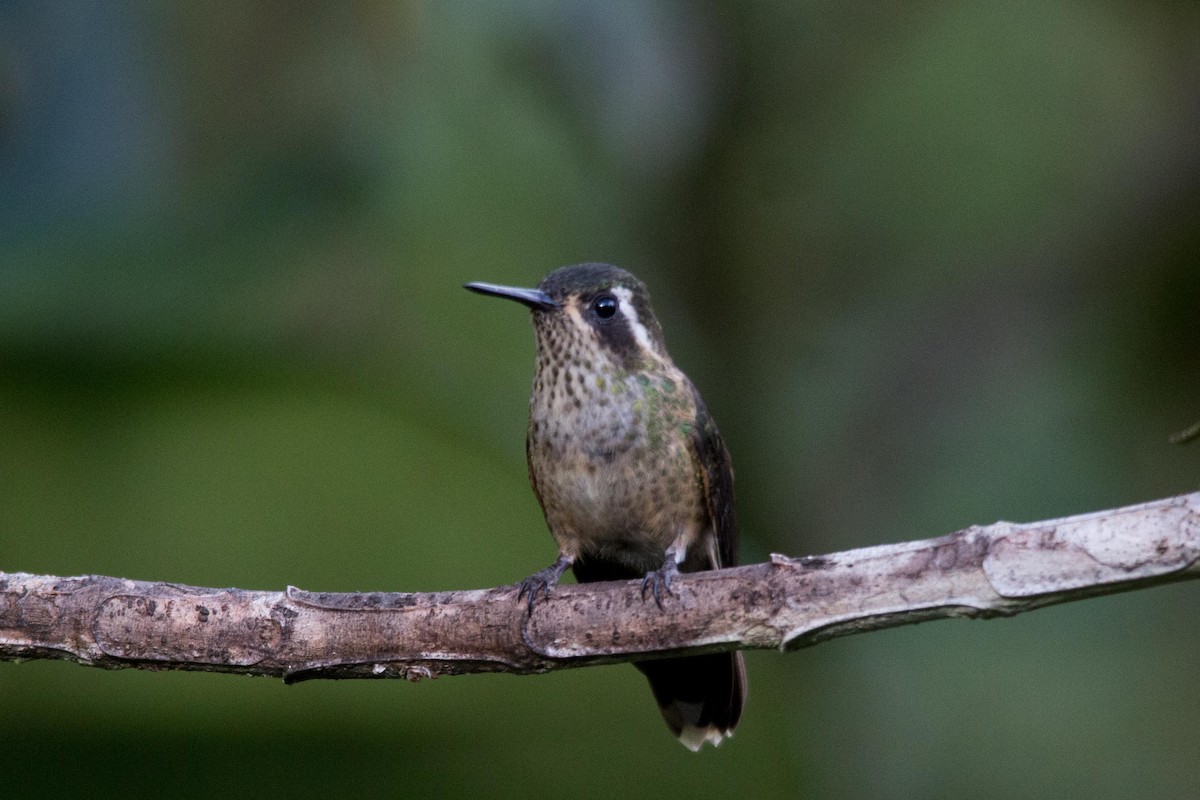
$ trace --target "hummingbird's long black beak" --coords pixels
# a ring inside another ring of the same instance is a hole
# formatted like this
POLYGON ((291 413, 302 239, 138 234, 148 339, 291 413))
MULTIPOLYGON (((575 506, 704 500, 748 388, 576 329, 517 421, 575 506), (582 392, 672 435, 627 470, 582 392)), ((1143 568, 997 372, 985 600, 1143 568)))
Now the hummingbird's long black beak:
POLYGON ((548 310, 560 307, 560 303, 556 301, 546 293, 537 289, 512 287, 479 282, 474 282, 463 285, 467 289, 482 294, 510 299, 525 305, 534 310, 548 310))

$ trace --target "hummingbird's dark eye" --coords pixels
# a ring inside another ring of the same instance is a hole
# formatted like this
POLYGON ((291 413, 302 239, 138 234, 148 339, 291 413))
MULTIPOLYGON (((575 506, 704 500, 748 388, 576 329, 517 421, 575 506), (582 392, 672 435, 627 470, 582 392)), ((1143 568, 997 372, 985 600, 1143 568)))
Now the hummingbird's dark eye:
POLYGON ((618 303, 616 298, 610 295, 603 295, 593 300, 591 308, 598 318, 605 320, 612 318, 617 313, 618 303))

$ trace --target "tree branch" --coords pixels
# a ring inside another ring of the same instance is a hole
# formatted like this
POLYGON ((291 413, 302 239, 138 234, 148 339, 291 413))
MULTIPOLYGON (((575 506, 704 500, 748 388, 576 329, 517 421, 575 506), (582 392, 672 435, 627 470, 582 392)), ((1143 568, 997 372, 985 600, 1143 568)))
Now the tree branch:
POLYGON ((284 592, 214 589, 95 576, 67 578, 0 572, 0 660, 63 659, 104 668, 180 669, 278 676, 290 682, 309 678, 420 677, 481 672, 531 673, 653 656, 750 648, 796 649, 839 636, 940 618, 1008 616, 1048 605, 1200 576, 1200 496, 1199 492, 1118 509, 1022 525, 1003 522, 968 528, 943 537, 797 559, 776 555, 767 563, 678 577, 663 610, 641 599, 640 581, 560 586, 527 617, 513 586, 481 590, 426 593, 314 593, 290 587, 284 592))

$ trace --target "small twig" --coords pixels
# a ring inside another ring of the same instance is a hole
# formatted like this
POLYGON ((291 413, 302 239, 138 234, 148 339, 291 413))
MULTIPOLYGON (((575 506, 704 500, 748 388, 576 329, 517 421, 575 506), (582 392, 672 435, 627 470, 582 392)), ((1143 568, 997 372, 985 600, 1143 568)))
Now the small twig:
POLYGON ((213 589, 94 576, 66 578, 0 572, 0 660, 56 658, 104 668, 180 669, 276 676, 292 682, 308 678, 423 677, 480 672, 538 673, 555 669, 657 656, 747 648, 796 649, 838 636, 941 618, 1010 615, 1052 604, 1200 576, 1200 492, 1124 508, 1022 525, 1007 523, 968 528, 943 537, 798 559, 776 556, 768 563, 678 577, 664 610, 641 598, 640 581, 560 586, 528 615, 513 586, 482 590, 427 593, 313 593, 290 587, 284 592, 213 589))

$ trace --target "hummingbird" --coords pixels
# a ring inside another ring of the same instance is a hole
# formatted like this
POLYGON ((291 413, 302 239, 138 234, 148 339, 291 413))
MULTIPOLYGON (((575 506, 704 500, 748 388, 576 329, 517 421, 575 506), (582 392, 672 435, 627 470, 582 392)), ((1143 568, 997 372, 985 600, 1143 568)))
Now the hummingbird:
MULTIPOLYGON (((559 552, 557 561, 520 582, 518 601, 526 597, 530 614, 539 598, 548 596, 569 567, 579 582, 642 579, 642 598, 652 597, 660 608, 677 574, 736 565, 738 538, 730 457, 715 424, 697 390, 670 358, 645 285, 628 271, 607 264, 587 263, 557 268, 532 289, 471 282, 465 288, 486 295, 510 299, 530 308, 536 340, 536 359, 526 444, 529 478, 559 552)), ((693 752, 707 742, 717 745, 738 725, 748 687, 741 652, 637 661, 634 665, 645 674, 668 727, 693 752)))

